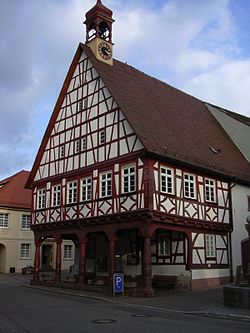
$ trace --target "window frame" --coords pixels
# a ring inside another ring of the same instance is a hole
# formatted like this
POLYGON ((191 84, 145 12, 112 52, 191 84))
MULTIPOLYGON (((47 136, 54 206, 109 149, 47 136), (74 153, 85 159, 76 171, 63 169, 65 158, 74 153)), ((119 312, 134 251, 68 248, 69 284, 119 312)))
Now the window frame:
POLYGON ((168 233, 160 232, 162 233, 158 233, 157 238, 157 256, 160 257, 167 257, 171 256, 171 242, 169 233, 168 233), (162 251, 162 247, 163 249, 165 251, 162 251))
POLYGON ((3 223, 1 224, 3 225, 0 224, 0 229, 8 229, 9 227, 9 213, 5 213, 1 212, 0 215, 1 216, 2 214, 3 218, 1 219, 0 217, 0 223, 3 223))
POLYGON ((64 244, 63 251, 63 259, 66 260, 72 260, 73 258, 73 245, 71 244, 64 244), (67 249, 69 250, 66 250, 67 249))
POLYGON ((47 208, 46 207, 46 191, 45 187, 43 188, 39 188, 37 191, 37 208, 38 210, 43 209, 47 208), (44 191, 43 192, 43 193, 40 192, 44 191))
POLYGON ((136 192, 137 188, 137 172, 136 165, 134 164, 128 164, 130 165, 126 165, 122 166, 121 175, 122 186, 121 187, 121 193, 123 194, 127 194, 136 192), (129 190, 125 191, 125 178, 128 178, 127 183, 128 181, 128 189, 129 190), (135 170, 132 172, 129 170, 133 168, 135 170), (128 174, 125 175, 125 171, 128 170, 128 174), (132 183, 132 182, 134 182, 133 186, 132 183), (135 177, 134 178, 134 179, 131 178, 135 177), (133 187, 133 189, 130 188, 133 187))
POLYGON ((31 220, 31 215, 27 214, 22 214, 21 225, 21 229, 24 230, 30 230, 31 220), (28 218, 30 218, 25 220, 27 221, 24 221, 24 217, 28 218))
POLYGON ((61 203, 62 194, 61 191, 62 189, 61 184, 54 184, 56 185, 52 185, 51 198, 51 207, 60 207, 61 203), (57 191, 54 191, 55 188, 57 188, 57 191), (59 201, 58 199, 59 196, 59 201), (58 189, 59 187, 59 191, 58 189), (56 201, 56 205, 55 203, 56 201))
POLYGON ((175 195, 175 178, 174 169, 166 166, 161 165, 160 168, 160 191, 161 193, 175 195), (165 185, 166 189, 164 191, 163 186, 163 177, 165 178, 165 185), (169 185, 169 179, 171 182, 171 191, 169 190, 170 186, 169 185), (164 169, 166 172, 163 176, 163 171, 164 169), (168 174, 168 172, 169 170, 171 174, 168 174))
POLYGON ((73 181, 68 181, 67 184, 67 204, 72 205, 72 204, 76 204, 77 203, 78 195, 78 181, 76 180, 71 180, 73 181), (71 184, 76 184, 75 187, 70 188, 71 184), (73 192, 72 193, 72 194, 69 193, 73 192), (76 198, 75 199, 75 200, 72 199, 76 198))
POLYGON ((108 171, 100 173, 100 182, 99 180, 100 188, 100 194, 99 192, 100 198, 112 197, 112 193, 113 173, 110 169, 110 171, 108 171), (103 183, 104 185, 104 189, 105 195, 103 195, 103 183), (108 175, 110 175, 110 178, 107 178, 108 175), (105 179, 102 178, 105 176, 105 179), (109 184, 110 181, 110 186, 109 184), (109 191, 110 189, 110 193, 109 191))
POLYGON ((209 178, 205 178, 204 181, 204 191, 205 201, 211 203, 216 203, 217 199, 216 192, 216 181, 213 179, 209 178), (206 182, 209 182, 209 184, 206 184, 206 182), (211 183, 212 181, 212 185, 211 183), (207 195, 208 193, 208 197, 207 195))
POLYGON ((99 145, 101 146, 105 144, 106 142, 106 133, 105 129, 101 129, 103 130, 100 130, 99 135, 99 145))
POLYGON ((197 184, 196 175, 191 173, 185 172, 183 174, 183 185, 184 197, 188 199, 191 199, 196 200, 197 198, 197 190, 196 188, 197 184), (188 184, 188 195, 186 192, 186 184, 188 184), (193 196, 191 195, 192 191, 191 187, 193 186, 193 196), (190 176, 191 177, 193 177, 193 180, 190 180, 190 176), (185 176, 189 177, 189 179, 184 178, 187 177, 185 176))
POLYGON ((205 234, 205 248, 206 258, 211 259, 217 258, 216 257, 216 235, 212 234, 205 234), (211 240, 213 240, 212 242, 211 244, 211 240))
POLYGON ((59 147, 59 159, 65 158, 65 144, 61 144, 59 147))
POLYGON ((80 179, 80 201, 82 202, 86 202, 91 200, 92 198, 92 178, 91 176, 87 176, 80 179), (86 184, 83 184, 84 181, 87 181, 86 184), (84 199, 83 197, 84 195, 84 199))
POLYGON ((30 259, 31 257, 30 258, 31 250, 31 244, 29 243, 21 243, 20 252, 20 259, 30 259), (24 246, 28 246, 24 248, 25 249, 21 248, 24 246), (24 255, 24 254, 29 254, 25 256, 24 255))
POLYGON ((87 136, 83 136, 81 139, 81 147, 80 148, 81 152, 88 150, 87 149, 87 136))

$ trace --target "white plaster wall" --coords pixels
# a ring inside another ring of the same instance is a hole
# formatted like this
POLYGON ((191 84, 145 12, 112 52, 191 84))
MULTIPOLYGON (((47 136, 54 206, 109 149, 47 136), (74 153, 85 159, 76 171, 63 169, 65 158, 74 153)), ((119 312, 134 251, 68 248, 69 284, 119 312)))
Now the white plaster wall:
POLYGON ((233 274, 235 274, 235 270, 237 265, 242 265, 241 256, 241 241, 249 237, 245 228, 246 220, 247 216, 250 215, 250 211, 248 211, 248 207, 247 196, 250 196, 250 187, 245 186, 241 185, 237 185, 232 188, 232 195, 233 217, 233 221, 232 244, 232 250, 233 270, 233 274))
POLYGON ((193 280, 200 279, 215 278, 222 277, 226 277, 230 276, 230 270, 228 269, 201 269, 199 270, 192 270, 192 278, 193 280))

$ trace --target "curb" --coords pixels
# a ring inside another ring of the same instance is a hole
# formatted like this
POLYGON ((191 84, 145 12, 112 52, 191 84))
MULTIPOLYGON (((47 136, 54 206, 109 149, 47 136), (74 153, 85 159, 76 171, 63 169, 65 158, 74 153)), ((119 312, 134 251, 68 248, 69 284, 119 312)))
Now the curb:
POLYGON ((224 314, 202 311, 191 311, 177 310, 146 305, 140 304, 130 304, 132 303, 118 301, 117 299, 112 299, 104 297, 92 295, 84 294, 77 293, 73 291, 69 291, 62 289, 54 288, 52 289, 47 287, 28 285, 24 285, 23 287, 54 293, 66 295, 83 298, 97 300, 107 302, 120 304, 135 307, 143 307, 147 309, 152 309, 164 312, 168 312, 191 315, 214 318, 224 320, 240 321, 245 322, 250 322, 250 316, 237 315, 233 314, 224 314))

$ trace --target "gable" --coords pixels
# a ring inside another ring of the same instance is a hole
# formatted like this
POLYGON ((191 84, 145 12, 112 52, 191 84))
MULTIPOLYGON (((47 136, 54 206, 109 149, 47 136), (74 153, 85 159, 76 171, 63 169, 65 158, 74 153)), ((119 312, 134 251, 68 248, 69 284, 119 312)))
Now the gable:
POLYGON ((76 170, 82 168, 98 163, 106 161, 143 149, 144 147, 127 120, 93 65, 86 53, 82 51, 80 58, 77 62, 74 71, 60 105, 54 110, 57 114, 52 117, 49 124, 50 130, 40 149, 40 161, 36 168, 34 180, 37 181, 76 170), (104 136, 105 143, 100 142, 101 135, 104 136), (61 154, 63 149, 65 154, 61 154))

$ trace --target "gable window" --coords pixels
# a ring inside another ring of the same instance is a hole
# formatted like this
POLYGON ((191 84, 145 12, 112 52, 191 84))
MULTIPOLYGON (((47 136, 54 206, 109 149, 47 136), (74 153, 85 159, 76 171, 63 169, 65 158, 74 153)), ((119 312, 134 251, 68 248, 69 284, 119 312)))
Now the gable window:
POLYGON ((137 189, 135 188, 136 180, 136 170, 135 166, 134 166, 130 165, 132 166, 127 166, 122 169, 122 193, 128 193, 133 192, 137 189))
POLYGON ((73 255, 73 245, 64 245, 64 256, 63 254, 64 259, 72 259, 73 255))
POLYGON ((85 110, 87 107, 87 99, 84 99, 83 105, 85 110))
POLYGON ((216 253, 215 239, 215 235, 205 235, 205 239, 206 253, 206 257, 211 258, 211 257, 215 257, 216 253))
POLYGON ((23 215, 25 214, 22 215, 21 228, 24 229, 30 229, 30 215, 23 215))
POLYGON ((184 196, 187 198, 195 199, 196 197, 196 186, 195 175, 189 174, 185 173, 187 174, 184 174, 184 196))
POLYGON ((81 150, 84 151, 87 149, 87 138, 85 137, 83 137, 81 143, 81 150))
POLYGON ((208 202, 215 202, 216 198, 215 200, 215 181, 211 179, 205 179, 205 200, 208 202))
POLYGON ((82 111, 83 107, 83 102, 81 99, 78 103, 78 112, 82 111))
POLYGON ((59 148, 59 158, 64 158, 65 156, 65 146, 63 145, 62 144, 59 148))
POLYGON ((22 259, 29 259, 30 257, 30 244, 26 243, 22 243, 21 245, 21 249, 20 256, 22 259))
POLYGON ((0 228, 8 228, 9 216, 9 214, 7 213, 0 213, 0 228))
POLYGON ((111 196, 112 194, 112 172, 108 172, 101 174, 100 187, 100 197, 104 197, 111 196))
POLYGON ((81 201, 87 201, 91 200, 91 177, 88 177, 81 179, 81 201))
POLYGON ((60 185, 56 185, 52 187, 52 207, 60 206, 61 200, 61 187, 60 185))
POLYGON ((80 142, 81 141, 77 140, 75 142, 75 148, 74 146, 75 150, 75 153, 79 153, 80 149, 80 142))
POLYGON ((39 189, 38 192, 38 198, 37 205, 37 209, 41 209, 45 208, 45 188, 41 188, 43 189, 39 189))
POLYGON ((160 186, 161 192, 170 194, 174 194, 174 170, 170 168, 162 167, 161 166, 160 186))
POLYGON ((105 144, 106 139, 105 134, 105 130, 101 130, 99 134, 99 144, 101 145, 105 144))
POLYGON ((161 256, 169 256, 170 254, 170 241, 169 234, 167 233, 161 233, 159 234, 158 235, 158 255, 161 256))
POLYGON ((77 201, 77 181, 70 181, 72 182, 68 182, 68 190, 67 203, 69 204, 76 203, 77 201))

